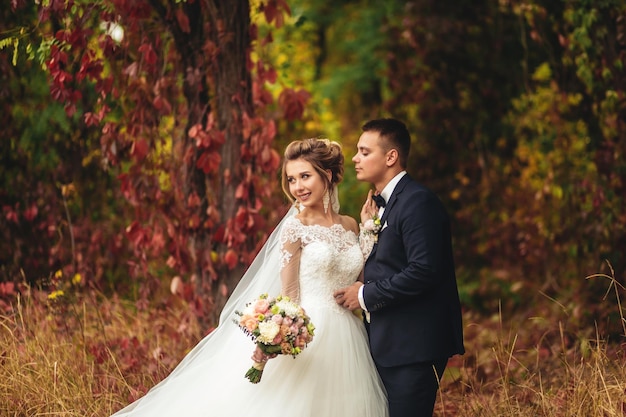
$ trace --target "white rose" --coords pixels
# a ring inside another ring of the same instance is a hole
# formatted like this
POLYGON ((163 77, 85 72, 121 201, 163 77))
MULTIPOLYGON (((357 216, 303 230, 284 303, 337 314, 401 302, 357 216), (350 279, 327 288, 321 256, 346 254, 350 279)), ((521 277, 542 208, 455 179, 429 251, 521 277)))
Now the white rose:
POLYGON ((260 334, 257 338, 258 341, 265 344, 270 344, 274 339, 280 330, 280 326, 276 323, 272 321, 267 321, 259 323, 259 328, 260 334))

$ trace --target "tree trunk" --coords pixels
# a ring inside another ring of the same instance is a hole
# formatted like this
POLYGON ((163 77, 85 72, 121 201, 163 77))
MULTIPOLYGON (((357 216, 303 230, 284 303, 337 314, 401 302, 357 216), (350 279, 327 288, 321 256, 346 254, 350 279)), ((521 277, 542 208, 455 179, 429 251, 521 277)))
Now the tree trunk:
MULTIPOLYGON (((220 50, 215 72, 216 104, 219 128, 226 134, 226 141, 222 149, 221 173, 230 173, 230 176, 222 175, 220 186, 219 203, 223 219, 234 219, 238 209, 235 193, 237 186, 242 179, 240 149, 243 143, 242 114, 253 115, 252 93, 250 72, 247 68, 248 57, 250 50, 250 8, 248 0, 215 0, 216 13, 212 13, 213 20, 211 37, 220 50), (221 33, 222 26, 225 33, 221 33)), ((236 267, 230 272, 223 265, 217 279, 217 285, 213 287, 214 314, 215 320, 219 316, 219 312, 226 300, 228 291, 222 289, 232 290, 243 273, 245 268, 239 261, 236 267)))
POLYGON ((223 255, 227 248, 212 241, 212 230, 204 226, 209 217, 207 210, 211 207, 215 207, 220 217, 220 223, 227 227, 227 222, 235 217, 238 207, 234 191, 241 180, 240 148, 243 142, 241 116, 243 112, 253 113, 250 75, 246 66, 250 45, 250 9, 248 0, 208 0, 188 2, 183 5, 184 14, 189 21, 189 30, 184 32, 178 22, 172 19, 172 9, 165 8, 159 0, 150 1, 171 30, 185 70, 183 89, 188 108, 188 120, 182 142, 184 160, 182 164, 183 194, 186 199, 195 194, 200 197, 201 204, 190 211, 189 216, 198 215, 200 226, 192 230, 189 236, 189 247, 192 258, 191 272, 196 296, 196 307, 205 327, 216 324, 228 292, 222 288, 232 289, 243 273, 243 266, 238 263, 232 271, 223 266, 216 268, 210 254, 214 252, 223 255), (219 173, 206 174, 195 165, 203 151, 196 146, 195 139, 189 136, 189 130, 197 124, 207 128, 207 115, 212 111, 218 128, 225 135, 225 142, 220 151, 221 161, 219 173), (215 56, 209 55, 215 51, 215 56))

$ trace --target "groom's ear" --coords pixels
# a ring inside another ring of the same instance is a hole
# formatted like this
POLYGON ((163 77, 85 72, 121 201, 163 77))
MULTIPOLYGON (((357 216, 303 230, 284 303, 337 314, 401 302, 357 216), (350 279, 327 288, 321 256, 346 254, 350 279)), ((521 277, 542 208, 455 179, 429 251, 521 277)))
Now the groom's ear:
POLYGON ((385 161, 387 166, 390 167, 398 163, 399 159, 399 155, 397 149, 392 148, 386 153, 386 157, 385 161))

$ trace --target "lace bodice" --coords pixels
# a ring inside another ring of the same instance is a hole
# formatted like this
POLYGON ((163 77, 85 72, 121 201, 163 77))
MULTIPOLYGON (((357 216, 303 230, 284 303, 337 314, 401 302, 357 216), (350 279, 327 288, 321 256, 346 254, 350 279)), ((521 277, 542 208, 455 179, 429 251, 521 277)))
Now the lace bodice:
POLYGON ((283 284, 283 293, 291 293, 290 296, 299 300, 304 305, 325 305, 337 309, 342 309, 336 303, 333 297, 333 292, 337 289, 350 285, 357 280, 363 265, 363 257, 356 234, 339 224, 328 227, 317 225, 305 225, 295 217, 291 217, 285 224, 281 234, 281 277, 283 284))

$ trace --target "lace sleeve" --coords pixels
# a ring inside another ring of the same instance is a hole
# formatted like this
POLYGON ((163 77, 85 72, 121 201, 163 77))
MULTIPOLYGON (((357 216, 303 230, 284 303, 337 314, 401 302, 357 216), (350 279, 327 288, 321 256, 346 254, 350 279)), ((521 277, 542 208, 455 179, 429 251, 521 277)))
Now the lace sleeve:
POLYGON ((297 224, 291 222, 286 224, 281 233, 280 242, 280 267, 281 289, 281 294, 288 296, 295 302, 300 303, 299 273, 299 269, 302 246, 301 238, 298 232, 297 224))
POLYGON ((359 224, 359 246, 366 262, 372 250, 374 245, 378 239, 378 234, 382 227, 380 218, 378 214, 374 214, 372 217, 366 220, 359 224))
POLYGON ((365 261, 367 260, 372 250, 374 245, 377 241, 377 234, 372 232, 372 231, 364 228, 361 223, 359 226, 360 229, 359 234, 359 245, 365 261))

